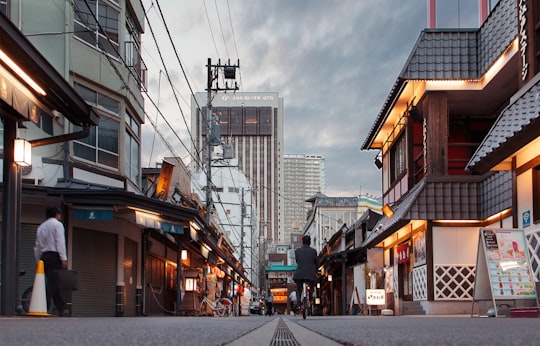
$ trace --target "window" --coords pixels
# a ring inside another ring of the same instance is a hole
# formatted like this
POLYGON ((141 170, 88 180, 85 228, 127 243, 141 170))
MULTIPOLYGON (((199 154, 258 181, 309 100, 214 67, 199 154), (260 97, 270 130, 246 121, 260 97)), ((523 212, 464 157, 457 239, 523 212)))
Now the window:
POLYGON ((532 171, 533 179, 532 186, 533 192, 532 190, 533 198, 533 210, 532 221, 535 223, 540 223, 540 166, 536 166, 532 171))
MULTIPOLYGON (((100 111, 100 120, 97 127, 92 127, 89 136, 80 140, 74 141, 73 148, 75 156, 88 161, 117 169, 119 168, 118 160, 119 134, 119 121, 120 103, 112 98, 81 85, 75 82, 74 88, 85 101, 100 111)), ((81 127, 75 126, 74 130, 81 130, 81 127)))
POLYGON ((246 107, 245 109, 244 120, 244 134, 247 135, 257 135, 258 126, 257 113, 257 108, 255 107, 246 107))
POLYGON ((105 0, 74 0, 73 7, 74 5, 75 22, 74 20, 75 37, 79 38, 94 47, 103 51, 112 56, 117 57, 119 48, 119 11, 111 6, 105 0))
POLYGON ((9 5, 7 0, 0 0, 0 12, 4 14, 5 16, 9 18, 8 13, 8 7, 9 5))
POLYGON ((394 146, 390 150, 390 163, 391 167, 390 172, 390 181, 393 182, 402 176, 406 169, 406 145, 405 136, 403 133, 395 142, 394 146))
POLYGON ((120 110, 120 102, 117 101, 101 93, 95 91, 79 84, 75 82, 74 88, 81 97, 89 104, 99 109, 103 110, 112 115, 119 116, 120 110))
POLYGON ((126 65, 137 80, 142 89, 146 89, 146 69, 140 55, 140 46, 141 48, 140 40, 141 34, 136 22, 132 19, 132 15, 128 12, 126 16, 125 45, 125 59, 126 65))
POLYGON ((126 177, 130 179, 138 185, 139 185, 140 173, 140 163, 139 159, 140 155, 140 126, 134 118, 126 111, 125 123, 126 121, 126 131, 124 143, 125 145, 124 151, 125 163, 124 168, 126 177))
MULTIPOLYGON (((118 169, 118 137, 119 123, 113 119, 102 117, 101 116, 98 127, 92 127, 89 136, 73 143, 74 155, 85 160, 95 163, 118 169)), ((74 125, 75 130, 81 130, 82 128, 74 125)))

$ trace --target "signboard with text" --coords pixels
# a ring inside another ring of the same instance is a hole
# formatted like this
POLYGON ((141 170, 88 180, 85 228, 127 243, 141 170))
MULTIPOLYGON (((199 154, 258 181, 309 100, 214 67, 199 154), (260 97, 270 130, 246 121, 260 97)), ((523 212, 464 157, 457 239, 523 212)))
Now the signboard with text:
POLYGON ((369 305, 385 305, 386 303, 386 294, 384 289, 366 289, 366 304, 369 305))
POLYGON ((496 300, 536 299, 538 303, 535 284, 530 267, 530 261, 526 241, 523 230, 517 229, 480 229, 473 300, 492 300, 494 305, 496 300))

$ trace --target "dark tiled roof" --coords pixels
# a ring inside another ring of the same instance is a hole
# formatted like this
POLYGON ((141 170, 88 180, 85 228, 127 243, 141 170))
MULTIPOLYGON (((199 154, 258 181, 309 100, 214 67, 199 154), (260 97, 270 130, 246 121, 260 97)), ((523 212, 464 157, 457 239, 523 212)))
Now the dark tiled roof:
POLYGON ((486 71, 509 45, 515 38, 518 33, 518 20, 517 5, 515 0, 501 0, 484 23, 479 32, 479 53, 480 58, 478 71, 486 71))
POLYGON ((362 146, 362 150, 368 150, 392 106, 406 84, 408 80, 450 80, 479 79, 506 49, 515 38, 518 33, 517 8, 514 0, 501 0, 480 29, 427 29, 422 31, 400 74, 393 86, 383 106, 369 132, 362 146))
POLYGON ((400 75, 401 78, 409 80, 452 80, 475 79, 479 77, 478 66, 478 48, 477 29, 471 30, 439 30, 425 30, 421 33, 416 45, 400 75))
POLYGON ((386 237, 411 220, 482 220, 496 213, 511 207, 512 203, 512 195, 511 172, 503 171, 481 176, 427 177, 409 191, 408 195, 392 206, 395 214, 389 218, 384 216, 379 220, 378 224, 364 242, 362 246, 374 246, 386 237))
MULTIPOLYGON (((535 122, 540 121, 540 101, 537 99, 540 94, 540 77, 537 77, 535 83, 527 88, 525 92, 503 111, 469 162, 466 168, 469 171, 478 171, 482 172, 499 162, 494 157, 499 151, 504 150, 506 145, 516 146, 514 139, 519 136, 525 128, 531 128, 535 122), (486 159, 490 159, 490 164, 479 167, 486 159)), ((540 126, 534 126, 537 130, 536 136, 540 136, 540 126)), ((514 147, 513 152, 517 149, 514 147)))

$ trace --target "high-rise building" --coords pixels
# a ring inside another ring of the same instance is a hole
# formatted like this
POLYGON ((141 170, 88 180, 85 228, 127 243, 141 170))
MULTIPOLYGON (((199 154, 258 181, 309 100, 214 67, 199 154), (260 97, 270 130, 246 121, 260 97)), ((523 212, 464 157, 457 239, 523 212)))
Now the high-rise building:
POLYGON ((312 205, 305 200, 319 192, 326 193, 326 171, 325 158, 321 155, 295 154, 284 154, 284 189, 283 193, 284 199, 284 230, 287 235, 286 239, 290 239, 291 232, 301 232, 307 218, 307 213, 312 205))
MULTIPOLYGON (((212 161, 222 160, 223 165, 229 165, 232 161, 226 159, 233 157, 237 163, 239 170, 244 173, 251 185, 255 190, 255 203, 258 207, 259 223, 259 240, 268 243, 271 238, 271 243, 276 244, 285 242, 285 235, 283 231, 283 222, 279 219, 283 212, 282 200, 283 182, 283 174, 282 155, 284 143, 283 130, 283 98, 279 97, 277 92, 239 92, 235 93, 219 93, 212 98, 212 115, 219 120, 219 130, 213 129, 214 135, 220 138, 220 149, 212 152, 212 161), (217 152, 223 152, 222 157, 217 152)), ((193 172, 207 172, 207 143, 206 138, 209 126, 207 119, 207 93, 199 92, 192 99, 192 116, 191 124, 194 141, 192 152, 195 159, 192 163, 193 172)))

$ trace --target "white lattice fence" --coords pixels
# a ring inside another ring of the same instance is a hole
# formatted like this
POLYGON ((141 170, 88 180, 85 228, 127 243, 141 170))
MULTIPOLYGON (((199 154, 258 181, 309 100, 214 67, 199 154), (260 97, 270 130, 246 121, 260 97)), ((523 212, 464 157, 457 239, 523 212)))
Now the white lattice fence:
POLYGON ((436 265, 434 273, 435 287, 435 300, 472 300, 474 285, 475 266, 473 265, 458 266, 454 265, 436 265))
POLYGON ((534 277, 535 281, 540 281, 540 231, 535 233, 530 233, 526 235, 527 243, 529 251, 532 272, 534 277))
POLYGON ((428 266, 424 265, 420 267, 414 268, 413 273, 413 300, 416 301, 427 300, 427 267, 428 266))

